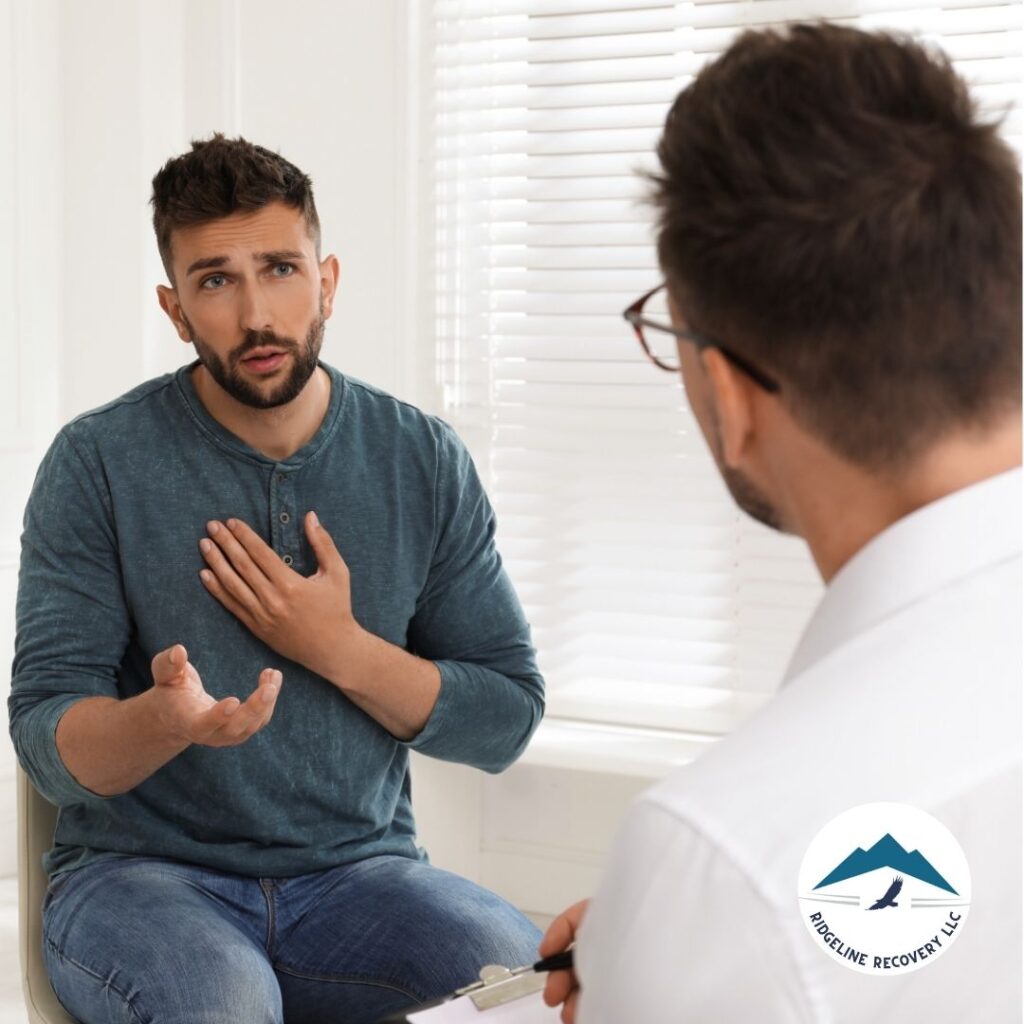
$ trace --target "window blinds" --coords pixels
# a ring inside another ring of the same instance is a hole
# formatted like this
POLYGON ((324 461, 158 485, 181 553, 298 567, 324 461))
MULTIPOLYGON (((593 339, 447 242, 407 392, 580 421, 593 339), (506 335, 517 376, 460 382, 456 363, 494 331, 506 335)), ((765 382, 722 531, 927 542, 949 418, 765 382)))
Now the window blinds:
POLYGON ((429 73, 433 185, 431 216, 435 349, 446 414, 470 445, 498 513, 500 549, 529 616, 549 687, 548 716, 710 733, 729 732, 773 691, 821 587, 802 542, 773 534, 737 512, 705 448, 676 378, 653 368, 643 357, 620 311, 660 279, 653 247, 653 218, 638 171, 656 167, 654 151, 669 104, 703 64, 726 48, 738 29, 827 16, 833 22, 906 31, 944 47, 973 85, 983 111, 1010 110, 1004 130, 1019 149, 1020 13, 1019 3, 864 0, 655 3, 651 0, 435 0, 427 27, 433 59, 429 73))

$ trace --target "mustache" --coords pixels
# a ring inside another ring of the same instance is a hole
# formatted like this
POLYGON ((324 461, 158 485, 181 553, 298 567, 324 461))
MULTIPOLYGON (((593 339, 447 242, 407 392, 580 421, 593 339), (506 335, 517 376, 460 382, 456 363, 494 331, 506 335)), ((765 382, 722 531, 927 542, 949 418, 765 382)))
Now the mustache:
POLYGON ((232 352, 231 357, 232 362, 236 363, 245 358, 248 353, 262 347, 275 347, 287 350, 298 351, 299 345, 297 341, 291 338, 279 336, 272 331, 267 330, 259 331, 249 330, 246 334, 244 339, 237 349, 232 352))

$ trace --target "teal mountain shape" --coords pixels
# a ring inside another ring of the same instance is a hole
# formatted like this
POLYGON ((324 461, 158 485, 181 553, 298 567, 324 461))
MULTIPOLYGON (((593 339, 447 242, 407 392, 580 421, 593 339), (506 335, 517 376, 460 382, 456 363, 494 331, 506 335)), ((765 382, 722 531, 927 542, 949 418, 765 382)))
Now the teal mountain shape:
POLYGON ((913 877, 959 896, 956 891, 936 870, 918 850, 908 852, 887 832, 882 838, 866 851, 859 847, 848 856, 814 887, 814 890, 885 867, 913 877))

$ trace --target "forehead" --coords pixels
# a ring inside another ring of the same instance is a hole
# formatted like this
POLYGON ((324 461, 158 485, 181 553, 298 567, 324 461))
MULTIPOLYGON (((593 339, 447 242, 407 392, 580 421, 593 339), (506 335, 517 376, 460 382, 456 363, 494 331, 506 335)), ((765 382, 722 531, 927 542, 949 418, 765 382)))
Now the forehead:
POLYGON ((171 246, 175 267, 178 271, 198 259, 225 257, 235 260, 252 259, 254 254, 280 250, 315 250, 301 211, 275 201, 256 211, 239 212, 223 218, 175 229, 171 234, 171 246))

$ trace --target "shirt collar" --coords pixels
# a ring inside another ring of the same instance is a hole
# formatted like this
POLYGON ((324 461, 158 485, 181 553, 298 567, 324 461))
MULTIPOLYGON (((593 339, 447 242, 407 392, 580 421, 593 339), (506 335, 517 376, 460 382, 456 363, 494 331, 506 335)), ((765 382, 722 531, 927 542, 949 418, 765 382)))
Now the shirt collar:
POLYGON ((331 437, 340 420, 347 389, 344 377, 338 370, 319 360, 317 365, 327 372, 331 380, 331 390, 327 412, 314 437, 286 460, 278 462, 252 448, 216 420, 207 410, 198 396, 192 377, 192 372, 199 363, 198 359, 176 371, 175 378, 179 391, 194 421, 221 449, 245 460, 263 465, 297 469, 311 460, 331 437))
POLYGON ((784 684, 848 640, 882 620, 947 585, 983 569, 1021 555, 1021 471, 1019 467, 944 496, 893 523, 865 545, 835 575, 807 625, 784 676, 784 684))

